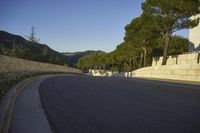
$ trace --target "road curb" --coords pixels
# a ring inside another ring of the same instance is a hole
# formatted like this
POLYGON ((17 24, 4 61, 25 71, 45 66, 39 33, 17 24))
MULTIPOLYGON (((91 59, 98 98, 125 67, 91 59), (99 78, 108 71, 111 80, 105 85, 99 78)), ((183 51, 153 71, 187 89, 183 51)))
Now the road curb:
POLYGON ((13 90, 12 89, 12 94, 9 96, 8 101, 6 105, 5 111, 3 113, 1 121, 0 129, 0 133, 8 133, 9 131, 10 124, 11 122, 12 114, 15 102, 16 99, 20 92, 30 83, 42 77, 44 75, 41 75, 37 76, 31 77, 20 82, 12 88, 13 90))
MULTIPOLYGON (((39 75, 27 78, 28 79, 23 80, 15 85, 16 86, 11 87, 8 93, 11 93, 9 94, 8 94, 7 99, 5 98, 3 109, 3 111, 1 111, 2 115, 1 113, 0 122, 0 133, 9 133, 10 124, 11 124, 12 115, 15 103, 17 97, 24 88, 32 82, 38 80, 42 78, 46 78, 44 79, 55 76, 60 76, 65 75, 67 74, 42 74, 44 75, 39 75)), ((70 74, 72 73, 69 73, 66 75, 70 74)), ((75 74, 73 73, 73 75, 77 75, 75 74)), ((3 99, 2 100, 3 102, 3 99)))
POLYGON ((149 78, 141 77, 137 77, 134 79, 139 79, 153 81, 165 82, 170 83, 184 84, 187 85, 195 85, 199 86, 200 84, 200 82, 193 81, 179 80, 168 79, 154 78, 149 78))

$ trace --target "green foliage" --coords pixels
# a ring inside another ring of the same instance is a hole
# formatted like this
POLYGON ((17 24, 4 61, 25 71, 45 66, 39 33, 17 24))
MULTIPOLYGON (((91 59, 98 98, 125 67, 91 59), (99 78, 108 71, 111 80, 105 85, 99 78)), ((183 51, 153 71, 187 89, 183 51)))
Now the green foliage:
POLYGON ((70 66, 73 67, 77 67, 78 60, 81 58, 83 58, 83 57, 92 55, 96 53, 106 53, 104 51, 100 51, 86 50, 88 51, 78 52, 69 52, 63 53, 64 57, 64 61, 70 66))
MULTIPOLYGON (((185 38, 178 36, 173 36, 172 35, 171 44, 169 47, 169 55, 175 55, 182 54, 188 51, 188 48, 189 40, 185 38)), ((152 54, 154 55, 151 55, 155 57, 158 56, 162 56, 163 52, 163 46, 164 42, 163 38, 158 38, 154 43, 156 44, 154 48, 153 49, 152 54)))
POLYGON ((156 29, 155 25, 153 25, 153 19, 150 18, 146 15, 148 14, 144 14, 140 17, 132 20, 132 22, 125 27, 126 32, 125 37, 124 39, 126 44, 131 45, 136 48, 136 47, 141 49, 143 50, 143 54, 144 56, 140 62, 143 60, 143 66, 147 66, 148 64, 147 60, 148 52, 154 44, 153 41, 159 37, 159 34, 157 30, 156 29))
POLYGON ((171 44, 169 48, 169 54, 171 55, 175 55, 182 54, 188 51, 188 48, 189 40, 185 38, 178 36, 173 36, 172 39, 171 44))
MULTIPOLYGON (((109 53, 105 54, 93 54, 89 56, 84 57, 79 60, 77 64, 77 67, 87 72, 88 69, 106 69, 108 70, 121 72, 128 71, 132 71, 141 67, 141 53, 143 53, 144 52, 140 44, 131 42, 133 43, 131 44, 125 42, 117 46, 117 48, 113 51, 109 53)), ((188 39, 181 37, 177 36, 173 36, 172 39, 172 44, 169 49, 169 53, 173 55, 180 54, 187 52, 188 43, 188 39)), ((150 45, 152 46, 148 48, 147 57, 147 66, 151 65, 152 57, 155 56, 161 56, 163 51, 163 45, 164 41, 161 37, 156 39, 155 39, 151 42, 155 45, 150 45)))
MULTIPOLYGON (((13 72, 9 71, 7 72, 0 72, 0 102, 2 98, 11 87, 15 85, 19 82, 28 78, 35 76, 49 74, 59 74, 59 73, 60 72, 39 72, 23 71, 17 71, 13 72)), ((63 73, 61 71, 60 74, 66 74, 67 73, 63 73)))
POLYGON ((183 53, 187 52, 189 40, 182 37, 177 36, 173 36, 173 33, 181 29, 196 27, 199 22, 199 18, 192 20, 189 18, 193 15, 200 13, 199 9, 200 5, 200 0, 147 0, 142 4, 143 12, 141 16, 132 20, 132 22, 125 27, 126 34, 125 32, 124 42, 118 46, 115 50, 102 56, 96 55, 87 58, 83 58, 78 62, 78 66, 85 69, 90 68, 101 68, 106 65, 109 66, 108 69, 121 72, 122 71, 129 71, 134 70, 143 66, 147 66, 151 65, 151 61, 153 56, 164 56, 162 65, 166 64, 168 54, 174 55, 183 53))
POLYGON ((20 81, 24 79, 38 74, 39 73, 29 72, 3 72, 5 73, 0 73, 0 100, 11 87, 20 81))
POLYGON ((85 56, 79 59, 78 63, 77 64, 78 67, 82 69, 93 68, 95 68, 100 67, 104 65, 106 61, 105 58, 105 53, 100 53, 96 52, 98 53, 94 53, 87 56, 85 56))
POLYGON ((198 0, 147 0, 142 4, 143 10, 143 14, 148 14, 145 16, 147 16, 152 19, 153 19, 153 24, 156 25, 156 28, 162 36, 164 40, 163 59, 163 60, 162 64, 165 65, 167 60, 168 51, 171 40, 172 33, 173 33, 179 30, 197 26, 199 22, 199 18, 192 20, 189 18, 192 16, 200 13, 199 6, 200 8, 200 1, 198 0))
POLYGON ((128 71, 133 70, 134 65, 133 63, 135 58, 137 58, 136 54, 139 54, 136 52, 140 52, 142 51, 137 49, 134 53, 133 47, 124 43, 122 43, 117 47, 115 51, 105 54, 96 54, 82 58, 78 61, 77 66, 83 70, 91 68, 96 69, 109 69, 113 71, 117 71, 121 72, 124 71, 128 71))
POLYGON ((200 1, 198 0, 146 0, 146 2, 144 2, 142 6, 143 8, 144 14, 148 14, 148 16, 153 18, 154 19, 154 23, 157 25, 157 29, 163 34, 164 34, 169 31, 170 32, 172 33, 178 30, 191 27, 194 27, 198 25, 198 21, 197 20, 199 19, 193 20, 191 20, 190 17, 192 16, 200 13, 199 7, 200 5, 200 1), (197 22, 197 23, 193 23, 193 22, 197 22))

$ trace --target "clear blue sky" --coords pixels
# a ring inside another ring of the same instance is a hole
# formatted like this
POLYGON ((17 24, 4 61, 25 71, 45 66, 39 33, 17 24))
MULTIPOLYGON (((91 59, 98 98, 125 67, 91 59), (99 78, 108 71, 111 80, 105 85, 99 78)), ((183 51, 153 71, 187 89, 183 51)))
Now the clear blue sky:
MULTIPOLYGON (((90 50, 103 50, 107 52, 114 50, 117 45, 123 42, 124 32, 124 26, 128 24, 134 18, 139 16, 142 12, 141 8, 141 4, 142 0, 0 0, 0 30, 5 30, 5 31, 23 36, 28 36, 30 33, 30 29, 32 26, 36 26, 35 32, 37 33, 37 37, 40 38, 40 42, 47 44, 52 48, 60 52, 66 52, 90 50)), ((188 36, 187 30, 178 33, 186 37, 188 36)))

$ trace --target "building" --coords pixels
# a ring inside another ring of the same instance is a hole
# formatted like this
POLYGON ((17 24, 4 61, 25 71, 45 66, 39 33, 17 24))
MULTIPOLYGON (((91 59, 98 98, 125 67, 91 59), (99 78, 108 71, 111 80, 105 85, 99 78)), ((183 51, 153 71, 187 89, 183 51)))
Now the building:
POLYGON ((112 76, 112 72, 104 70, 97 70, 99 69, 95 70, 93 69, 89 69, 89 75, 94 76, 110 76, 108 77, 112 76))
MULTIPOLYGON (((198 26, 189 30, 189 52, 196 51, 200 51, 200 23, 198 26)), ((199 17, 200 19, 200 14, 198 15, 190 18, 193 19, 198 18, 199 17)))

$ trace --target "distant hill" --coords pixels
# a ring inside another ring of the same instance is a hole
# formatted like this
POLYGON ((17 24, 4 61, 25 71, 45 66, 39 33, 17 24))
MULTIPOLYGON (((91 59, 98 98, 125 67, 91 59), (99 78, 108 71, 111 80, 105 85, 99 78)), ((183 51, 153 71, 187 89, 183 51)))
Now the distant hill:
POLYGON ((68 62, 69 66, 76 66, 76 64, 80 58, 84 58, 83 57, 92 55, 98 53, 106 53, 103 51, 99 51, 87 50, 89 51, 79 52, 70 52, 62 53, 64 56, 65 54, 64 58, 65 62, 68 62))
POLYGON ((12 34, 4 31, 0 31, 0 54, 5 55, 21 58, 31 60, 43 62, 56 64, 60 64, 62 65, 66 64, 69 66, 75 67, 79 59, 85 56, 96 53, 100 53, 104 51, 94 51, 90 50, 83 52, 77 52, 71 53, 73 52, 60 53, 52 49, 45 44, 41 44, 39 43, 33 44, 29 41, 22 37, 21 36, 12 34))
POLYGON ((0 54, 26 59, 43 62, 57 64, 64 64, 63 55, 56 51, 55 51, 47 46, 48 45, 38 43, 34 44, 20 36, 12 34, 9 33, 4 31, 0 31, 0 54))

